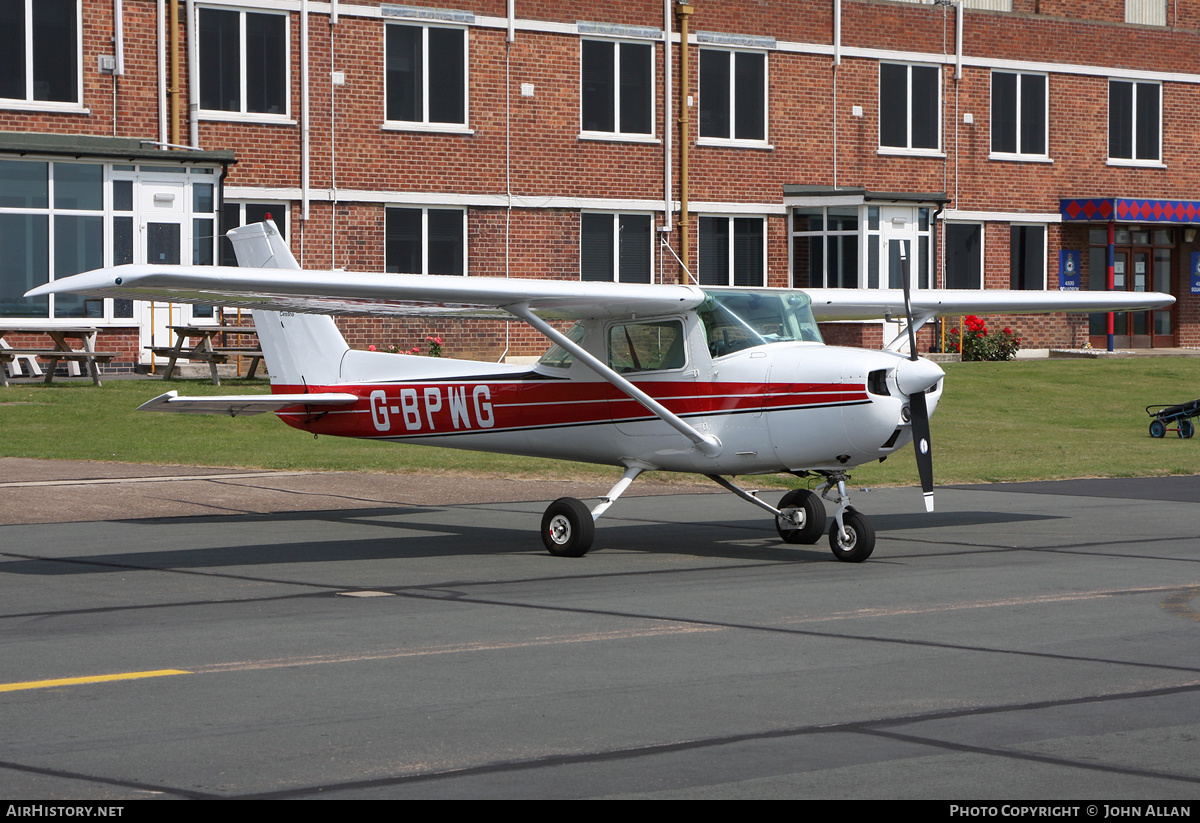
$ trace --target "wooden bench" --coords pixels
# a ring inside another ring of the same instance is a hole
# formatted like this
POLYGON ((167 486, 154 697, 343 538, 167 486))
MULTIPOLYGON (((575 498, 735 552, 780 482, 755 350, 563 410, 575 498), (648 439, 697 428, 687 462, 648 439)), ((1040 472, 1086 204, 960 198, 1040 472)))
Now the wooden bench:
POLYGON ((44 383, 51 383, 59 361, 67 361, 70 373, 77 376, 80 371, 79 367, 83 364, 96 387, 102 385, 98 363, 110 363, 120 355, 115 352, 96 352, 93 345, 98 331, 94 328, 26 327, 0 327, 0 382, 9 387, 9 370, 16 376, 20 373, 20 360, 24 359, 32 376, 39 376, 43 373, 36 363, 36 358, 48 359, 50 364, 44 375, 44 383), (55 342, 55 348, 13 348, 2 339, 8 333, 21 334, 46 334, 55 342), (67 340, 78 339, 82 341, 84 348, 80 350, 73 349, 67 340))
POLYGON ((168 358, 168 364, 163 376, 165 380, 171 378, 177 360, 184 359, 208 363, 213 385, 220 385, 217 365, 239 357, 250 358, 250 366, 246 377, 253 377, 263 357, 261 348, 254 346, 213 346, 213 338, 217 335, 257 335, 254 326, 171 326, 176 336, 175 346, 153 346, 149 348, 154 355, 168 358), (190 346, 186 345, 189 340, 196 341, 190 346))

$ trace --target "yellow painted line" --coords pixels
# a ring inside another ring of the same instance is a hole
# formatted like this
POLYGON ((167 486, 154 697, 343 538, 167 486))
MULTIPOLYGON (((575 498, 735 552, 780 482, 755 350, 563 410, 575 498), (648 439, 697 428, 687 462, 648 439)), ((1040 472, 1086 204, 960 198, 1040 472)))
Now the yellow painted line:
POLYGON ((89 676, 59 679, 0 684, 0 692, 54 687, 58 686, 77 685, 175 675, 192 673, 184 670, 153 670, 155 671, 133 672, 105 675, 89 676))

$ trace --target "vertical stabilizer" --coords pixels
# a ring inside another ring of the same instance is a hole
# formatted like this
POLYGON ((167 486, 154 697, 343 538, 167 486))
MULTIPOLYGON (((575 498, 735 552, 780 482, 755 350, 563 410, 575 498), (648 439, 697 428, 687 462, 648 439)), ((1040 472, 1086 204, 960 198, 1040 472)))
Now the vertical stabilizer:
MULTIPOLYGON (((296 387, 328 385, 339 381, 342 360, 349 347, 330 316, 273 312, 255 310, 252 314, 272 384, 296 387)), ((233 229, 227 233, 241 267, 281 268, 299 270, 299 265, 273 222, 267 221, 233 229)))

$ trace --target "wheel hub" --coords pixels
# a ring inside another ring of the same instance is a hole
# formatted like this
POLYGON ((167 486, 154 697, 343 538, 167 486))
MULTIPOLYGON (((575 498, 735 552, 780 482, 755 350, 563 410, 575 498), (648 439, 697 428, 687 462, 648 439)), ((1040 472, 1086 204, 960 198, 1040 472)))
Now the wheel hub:
POLYGON ((571 527, 568 519, 562 515, 556 515, 551 519, 548 530, 550 538, 556 545, 563 545, 569 542, 571 535, 571 527))

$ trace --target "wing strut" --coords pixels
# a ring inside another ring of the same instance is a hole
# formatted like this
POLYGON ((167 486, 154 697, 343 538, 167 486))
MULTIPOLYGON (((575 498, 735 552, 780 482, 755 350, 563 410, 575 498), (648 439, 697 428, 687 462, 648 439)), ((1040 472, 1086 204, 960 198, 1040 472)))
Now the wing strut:
POLYGON ((525 302, 503 306, 505 310, 522 320, 578 359, 602 378, 645 407, 674 428, 695 445, 698 451, 709 457, 716 457, 722 452, 722 444, 716 436, 703 434, 615 371, 533 313, 525 302))

